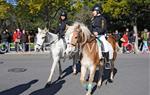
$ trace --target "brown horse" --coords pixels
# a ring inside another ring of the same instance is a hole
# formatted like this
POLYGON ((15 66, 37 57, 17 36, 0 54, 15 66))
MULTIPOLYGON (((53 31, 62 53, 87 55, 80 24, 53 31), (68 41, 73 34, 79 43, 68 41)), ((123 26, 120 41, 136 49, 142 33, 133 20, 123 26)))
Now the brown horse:
MULTIPOLYGON (((87 91, 86 95, 91 95, 92 87, 92 85, 94 78, 97 66, 99 69, 99 79, 97 85, 98 86, 100 87, 102 83, 103 67, 104 69, 103 64, 104 66, 103 62, 99 56, 99 52, 101 52, 101 49, 98 49, 101 47, 98 47, 96 38, 94 37, 96 36, 92 36, 91 32, 89 30, 84 24, 76 22, 71 27, 70 25, 66 31, 66 35, 65 36, 67 44, 66 54, 68 54, 73 53, 76 49, 76 47, 80 47, 81 55, 81 73, 80 80, 81 84, 85 85, 86 83, 86 87, 87 91), (85 76, 88 69, 90 72, 88 82, 85 81, 85 76)), ((115 39, 111 36, 109 36, 108 39, 112 46, 114 51, 113 56, 112 62, 111 65, 111 72, 110 79, 113 80, 114 61, 115 61, 117 55, 116 50, 115 39)))

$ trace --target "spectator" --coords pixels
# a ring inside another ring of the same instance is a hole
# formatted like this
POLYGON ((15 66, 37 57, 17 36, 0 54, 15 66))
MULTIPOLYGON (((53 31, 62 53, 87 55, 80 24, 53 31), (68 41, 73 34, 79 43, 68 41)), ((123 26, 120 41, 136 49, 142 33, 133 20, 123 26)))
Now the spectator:
POLYGON ((121 50, 120 49, 119 43, 121 36, 118 31, 119 30, 116 30, 114 35, 116 39, 117 50, 121 50))
POLYGON ((138 47, 140 51, 142 51, 143 43, 142 33, 140 31, 138 34, 138 47))
POLYGON ((129 41, 128 38, 128 31, 126 31, 122 38, 121 38, 123 50, 123 53, 127 52, 125 51, 125 47, 126 47, 129 41))
POLYGON ((29 42, 30 43, 34 43, 34 38, 35 40, 34 36, 35 37, 33 32, 31 31, 30 30, 28 38, 29 42))
POLYGON ((9 38, 10 36, 7 29, 6 30, 2 32, 1 36, 2 42, 5 46, 7 49, 8 52, 9 42, 9 38))
POLYGON ((25 30, 22 30, 21 38, 21 42, 23 51, 24 53, 27 49, 25 48, 27 47, 26 42, 27 44, 28 37, 25 30))
POLYGON ((129 44, 130 42, 133 46, 134 54, 135 52, 135 44, 134 46, 135 42, 136 36, 134 32, 132 31, 129 36, 129 44))
POLYGON ((148 52, 149 51, 147 42, 148 40, 148 30, 146 29, 144 29, 144 31, 142 35, 143 41, 144 45, 143 43, 142 53, 148 52))
POLYGON ((15 46, 15 51, 18 52, 19 50, 20 48, 21 50, 19 43, 20 45, 20 41, 21 35, 20 29, 16 29, 16 31, 14 31, 13 35, 13 39, 15 46))

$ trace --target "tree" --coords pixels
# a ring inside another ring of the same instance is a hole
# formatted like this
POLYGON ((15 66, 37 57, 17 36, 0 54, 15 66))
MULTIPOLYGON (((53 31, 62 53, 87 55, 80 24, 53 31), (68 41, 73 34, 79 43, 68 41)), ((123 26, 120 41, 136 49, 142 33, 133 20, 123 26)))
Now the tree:
POLYGON ((136 41, 135 45, 136 49, 136 52, 138 52, 137 43, 138 45, 137 28, 137 23, 138 19, 143 15, 141 14, 145 14, 144 10, 148 10, 147 11, 149 10, 149 6, 150 2, 149 0, 107 0, 105 4, 103 6, 104 12, 108 13, 108 14, 112 15, 113 19, 115 19, 122 20, 122 21, 125 26, 129 25, 133 26, 134 33, 136 34, 136 41))
POLYGON ((9 16, 7 13, 10 8, 10 5, 5 2, 4 0, 0 0, 0 24, 1 24, 0 28, 5 28, 6 26, 6 22, 5 21, 9 16))

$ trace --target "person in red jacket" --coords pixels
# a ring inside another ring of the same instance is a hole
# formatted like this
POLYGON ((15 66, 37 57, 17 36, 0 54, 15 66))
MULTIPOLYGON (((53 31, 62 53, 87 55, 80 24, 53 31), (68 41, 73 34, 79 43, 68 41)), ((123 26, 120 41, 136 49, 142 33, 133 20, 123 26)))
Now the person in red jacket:
POLYGON ((128 31, 126 31, 122 38, 121 38, 123 50, 123 54, 125 52, 125 48, 128 44, 129 40, 128 39, 128 31))
POLYGON ((19 46, 21 34, 20 29, 16 29, 16 31, 14 31, 13 35, 13 39, 15 46, 15 51, 18 52, 19 50, 19 46))
POLYGON ((17 37, 17 33, 18 32, 14 31, 13 36, 13 41, 15 44, 17 37))

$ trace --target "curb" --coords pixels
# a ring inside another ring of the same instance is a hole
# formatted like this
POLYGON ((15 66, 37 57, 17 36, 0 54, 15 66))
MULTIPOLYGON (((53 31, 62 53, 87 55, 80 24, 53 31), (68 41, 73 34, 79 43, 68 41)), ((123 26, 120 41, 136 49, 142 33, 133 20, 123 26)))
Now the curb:
POLYGON ((39 54, 49 54, 51 52, 8 52, 10 53, 5 53, 5 55, 23 55, 36 54, 34 55, 39 54))

